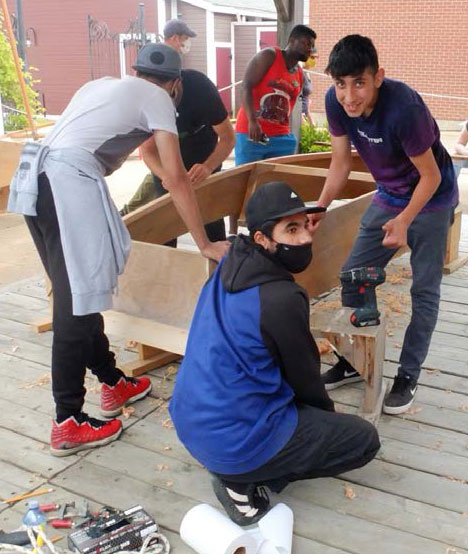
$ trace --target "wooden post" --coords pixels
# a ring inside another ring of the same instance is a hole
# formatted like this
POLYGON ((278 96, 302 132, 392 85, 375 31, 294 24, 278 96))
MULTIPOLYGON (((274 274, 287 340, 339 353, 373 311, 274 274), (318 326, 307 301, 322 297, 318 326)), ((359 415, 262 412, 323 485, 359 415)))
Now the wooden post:
POLYGON ((310 323, 312 335, 324 337, 335 346, 339 353, 345 357, 350 363, 363 377, 365 384, 365 391, 359 414, 374 423, 378 421, 382 408, 385 392, 383 381, 383 365, 385 352, 386 332, 386 325, 385 316, 381 314, 381 325, 357 328, 350 323, 350 315, 355 311, 351 308, 342 308, 334 311, 316 310, 312 308, 310 323))
POLYGON ((47 274, 44 277, 45 280, 46 294, 49 300, 50 316, 45 317, 33 322, 32 325, 33 330, 37 333, 41 333, 53 330, 52 322, 53 316, 53 297, 52 284, 47 274))
POLYGON ((10 43, 11 48, 13 55, 16 71, 20 86, 27 117, 34 140, 38 140, 38 136, 34 124, 31 110, 28 98, 27 97, 26 87, 20 61, 17 50, 16 43, 12 27, 6 0, 0 0, 1 2, 4 15, 5 24, 10 43))
POLYGON ((459 205, 455 210, 454 221, 449 230, 447 238, 446 255, 443 270, 445 274, 449 274, 455 271, 467 263, 468 259, 468 254, 459 254, 459 244, 461 232, 462 209, 459 205))

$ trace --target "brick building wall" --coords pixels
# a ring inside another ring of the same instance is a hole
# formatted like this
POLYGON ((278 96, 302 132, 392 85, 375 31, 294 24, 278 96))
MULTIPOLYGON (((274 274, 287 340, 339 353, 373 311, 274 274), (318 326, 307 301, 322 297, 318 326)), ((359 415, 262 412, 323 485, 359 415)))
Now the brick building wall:
MULTIPOLYGON (((465 53, 466 47, 463 35, 468 26, 468 0, 348 0, 345 4, 340 0, 310 0, 310 25, 318 34, 317 44, 320 56, 315 70, 322 72, 326 66, 329 54, 334 44, 345 35, 355 33, 366 35, 372 39, 378 51, 380 63, 389 77, 401 80, 420 92, 462 97, 468 98, 468 57, 465 53)), ((423 97, 436 118, 444 120, 465 120, 468 116, 468 100, 457 100, 423 97)), ((313 111, 324 112, 323 97, 330 83, 329 78, 313 76, 313 111)))
MULTIPOLYGON (((27 60, 30 65, 39 68, 34 74, 41 81, 36 87, 43 95, 48 114, 60 114, 77 89, 90 79, 88 47, 88 38, 87 15, 91 14, 94 18, 106 22, 111 32, 125 32, 128 28, 130 20, 137 18, 139 0, 118 0, 119 10, 115 10, 115 0, 63 0, 54 2, 42 0, 23 0, 24 29, 34 28, 38 43, 27 49, 27 60)), ((147 2, 145 8, 146 31, 155 33, 156 23, 155 2, 147 2)), ((15 0, 8 0, 10 13, 15 13, 15 0)))

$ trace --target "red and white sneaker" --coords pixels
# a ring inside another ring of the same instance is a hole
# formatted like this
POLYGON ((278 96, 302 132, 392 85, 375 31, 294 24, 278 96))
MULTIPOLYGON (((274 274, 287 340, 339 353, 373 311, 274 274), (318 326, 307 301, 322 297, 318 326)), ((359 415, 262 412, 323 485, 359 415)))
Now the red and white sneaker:
POLYGON ((82 450, 105 445, 117 439, 122 431, 122 423, 119 419, 114 419, 110 421, 104 421, 92 418, 84 413, 80 413, 77 417, 72 416, 58 424, 54 419, 52 425, 50 453, 55 456, 67 456, 82 450))
POLYGON ((113 387, 103 384, 101 388, 101 407, 100 412, 105 417, 112 417, 121 413, 123 407, 145 397, 151 390, 152 386, 150 381, 147 377, 137 378, 121 377, 117 384, 113 387))

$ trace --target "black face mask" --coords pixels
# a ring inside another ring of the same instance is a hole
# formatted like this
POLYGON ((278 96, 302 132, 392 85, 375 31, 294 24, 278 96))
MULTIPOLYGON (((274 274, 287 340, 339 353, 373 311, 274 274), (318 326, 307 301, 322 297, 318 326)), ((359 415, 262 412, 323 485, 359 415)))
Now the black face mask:
POLYGON ((277 248, 274 254, 275 258, 280 262, 283 267, 292 273, 299 273, 305 270, 312 261, 312 244, 296 245, 289 245, 282 243, 277 243, 277 248))

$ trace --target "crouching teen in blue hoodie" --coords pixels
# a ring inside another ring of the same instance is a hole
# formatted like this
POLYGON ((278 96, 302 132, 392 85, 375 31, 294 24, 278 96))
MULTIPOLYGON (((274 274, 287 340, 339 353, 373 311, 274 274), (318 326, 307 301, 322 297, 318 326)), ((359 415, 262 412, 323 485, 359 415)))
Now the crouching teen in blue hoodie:
POLYGON ((257 522, 269 510, 269 500, 263 487, 279 493, 290 481, 336 475, 364 465, 373 459, 380 446, 377 431, 370 423, 356 416, 336 413, 320 377, 320 359, 318 349, 309 329, 309 301, 306 291, 295 283, 292 273, 303 271, 312 260, 312 228, 307 215, 319 208, 308 208, 286 183, 272 182, 258 188, 247 203, 246 218, 251 237, 239 235, 211 278, 202 289, 190 330, 185 358, 178 374, 170 411, 178 436, 190 453, 212 473, 214 491, 231 519, 242 526, 257 522))

